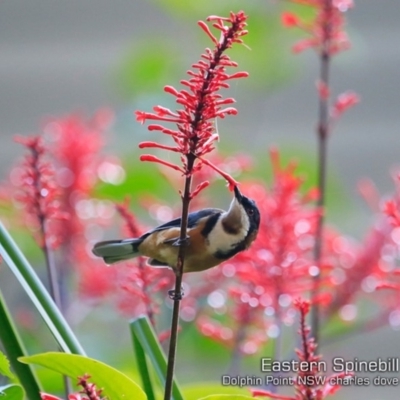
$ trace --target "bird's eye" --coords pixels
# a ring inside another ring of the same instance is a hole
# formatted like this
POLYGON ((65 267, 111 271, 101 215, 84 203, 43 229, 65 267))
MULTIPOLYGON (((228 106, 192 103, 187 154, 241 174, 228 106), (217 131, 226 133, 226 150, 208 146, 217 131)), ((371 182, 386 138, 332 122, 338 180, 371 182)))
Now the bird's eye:
POLYGON ((254 209, 248 209, 247 213, 248 211, 248 215, 253 215, 254 213, 254 209))

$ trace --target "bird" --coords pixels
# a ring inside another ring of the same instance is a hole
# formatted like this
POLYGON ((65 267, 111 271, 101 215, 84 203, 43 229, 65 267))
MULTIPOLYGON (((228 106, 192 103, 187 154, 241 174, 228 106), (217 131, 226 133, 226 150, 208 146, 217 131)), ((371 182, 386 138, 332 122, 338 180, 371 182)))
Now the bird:
MULTIPOLYGON (((249 248, 252 243, 256 238, 260 223, 260 213, 255 201, 244 196, 235 185, 233 198, 228 211, 215 208, 207 208, 188 214, 187 235, 185 253, 183 265, 183 273, 202 271, 211 268, 232 257, 238 253, 249 248)), ((102 257, 106 264, 112 264, 140 256, 149 257, 148 264, 154 267, 168 267, 176 271, 179 251, 181 218, 176 218, 153 229, 136 238, 102 241, 95 244, 92 250, 95 256, 102 257)))

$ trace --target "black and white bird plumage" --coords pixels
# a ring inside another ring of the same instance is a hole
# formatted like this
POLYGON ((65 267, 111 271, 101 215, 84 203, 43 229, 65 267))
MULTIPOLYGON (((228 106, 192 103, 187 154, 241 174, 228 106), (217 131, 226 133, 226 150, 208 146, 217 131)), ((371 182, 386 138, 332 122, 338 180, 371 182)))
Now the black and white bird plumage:
MULTIPOLYGON (((188 239, 184 263, 184 272, 192 272, 205 270, 215 266, 249 247, 256 238, 260 221, 260 214, 255 202, 242 195, 237 187, 234 188, 234 196, 228 211, 212 208, 203 209, 189 214, 187 231, 188 239)), ((177 218, 159 226, 145 233, 140 238, 104 241, 95 244, 93 251, 95 255, 103 258, 106 264, 110 264, 140 256, 149 257, 148 265, 155 266, 176 268, 179 246, 176 246, 180 236, 181 218, 177 218)))

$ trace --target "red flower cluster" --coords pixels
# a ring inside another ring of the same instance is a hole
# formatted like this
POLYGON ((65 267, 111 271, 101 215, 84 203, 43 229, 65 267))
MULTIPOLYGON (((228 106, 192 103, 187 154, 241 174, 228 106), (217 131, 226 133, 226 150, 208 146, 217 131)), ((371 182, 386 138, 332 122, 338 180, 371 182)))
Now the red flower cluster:
MULTIPOLYGON (((255 353, 262 342, 279 336, 281 328, 277 321, 283 321, 288 324, 292 324, 294 315, 291 307, 293 299, 310 289, 312 277, 316 272, 313 265, 311 251, 314 243, 315 225, 318 212, 311 204, 316 192, 311 191, 305 195, 300 194, 302 180, 294 174, 295 166, 292 164, 285 168, 281 167, 278 152, 272 151, 274 181, 269 191, 262 184, 243 184, 243 191, 251 197, 256 199, 262 218, 257 238, 249 250, 239 253, 235 258, 224 263, 220 268, 208 272, 212 277, 213 284, 206 283, 211 293, 211 305, 214 298, 224 297, 225 301, 216 308, 221 310, 223 304, 226 313, 233 317, 235 322, 231 329, 236 333, 241 325, 248 331, 239 335, 241 343, 235 343, 243 354, 255 353), (223 282, 226 277, 230 277, 229 288, 222 292, 223 282)), ((204 316, 198 322, 199 329, 206 334, 211 332, 214 338, 226 336, 226 326, 213 325, 213 320, 204 316)))
MULTIPOLYGON (((94 383, 89 383, 90 375, 86 374, 78 379, 77 385, 82 387, 82 390, 78 393, 68 394, 68 400, 106 400, 106 397, 101 397, 102 389, 98 389, 94 383)), ((41 393, 41 400, 62 400, 61 398, 45 393, 41 393)))
POLYGON ((109 224, 114 213, 112 203, 93 198, 93 191, 104 169, 103 160, 100 151, 104 144, 104 132, 112 122, 112 113, 107 109, 97 111, 92 118, 85 118, 76 112, 61 118, 51 119, 44 125, 44 130, 51 144, 51 149, 57 164, 57 182, 62 194, 61 199, 61 206, 70 216, 63 226, 63 231, 65 242, 61 254, 63 258, 61 265, 63 274, 69 274, 71 268, 76 268, 79 276, 79 290, 85 298, 100 298, 114 289, 115 279, 115 269, 105 269, 102 262, 92 256, 89 243, 92 239, 99 239, 100 226, 109 224))
MULTIPOLYGON (((289 12, 282 13, 282 24, 287 27, 299 27, 307 33, 309 37, 298 42, 293 47, 293 51, 297 53, 310 48, 314 48, 323 58, 327 58, 349 48, 349 41, 346 33, 343 29, 344 21, 344 12, 353 7, 353 0, 290 0, 293 2, 314 7, 316 11, 315 19, 311 22, 304 21, 294 14, 289 12)), ((360 101, 358 95, 350 90, 339 95, 330 109, 330 124, 338 120, 341 115, 360 101)), ((330 94, 330 88, 326 81, 316 81, 317 89, 320 99, 324 101, 328 101, 330 94)))
MULTIPOLYGON (((394 231, 382 220, 372 228, 362 244, 327 226, 323 238, 323 250, 319 270, 313 260, 312 248, 314 244, 316 223, 319 213, 313 205, 313 200, 317 194, 314 190, 302 195, 302 181, 295 173, 294 164, 283 168, 280 164, 278 153, 272 152, 274 180, 269 190, 258 184, 243 184, 243 190, 256 200, 263 217, 257 239, 249 250, 224 263, 219 267, 205 273, 203 285, 192 287, 189 296, 198 297, 207 297, 210 308, 202 311, 197 320, 198 329, 205 335, 234 348, 238 347, 241 353, 248 354, 256 352, 261 344, 270 338, 278 338, 284 325, 291 325, 294 320, 293 299, 309 291, 312 286, 312 276, 321 271, 320 294, 311 300, 324 306, 323 313, 326 320, 337 314, 345 321, 352 321, 357 315, 357 299, 364 294, 370 294, 377 288, 399 288, 399 275, 394 268, 394 258, 400 242, 400 227, 395 227, 394 231), (229 276, 229 287, 224 285, 229 276)), ((385 299, 384 307, 394 324, 396 314, 395 299, 385 299)), ((196 314, 196 306, 188 303, 189 312, 196 314)))
POLYGON ((283 25, 287 27, 298 27, 305 31, 310 37, 300 41, 293 46, 293 51, 297 53, 305 50, 309 48, 314 48, 318 53, 333 55, 349 48, 350 44, 346 33, 343 29, 344 23, 343 13, 353 7, 353 0, 291 0, 292 2, 301 4, 315 8, 316 12, 315 18, 312 22, 304 21, 296 15, 290 12, 283 13, 282 18, 283 25))
POLYGON ((251 390, 253 397, 267 397, 272 399, 285 400, 323 400, 329 395, 333 394, 342 386, 338 384, 333 384, 333 382, 337 382, 349 375, 344 374, 344 373, 328 377, 323 384, 319 383, 318 376, 319 378, 318 364, 321 360, 321 356, 315 353, 317 346, 313 337, 309 337, 310 329, 306 322, 306 317, 310 309, 310 303, 304 300, 297 299, 293 302, 300 315, 300 327, 298 332, 301 339, 302 349, 295 349, 299 362, 302 362, 302 365, 308 365, 308 368, 300 368, 295 382, 296 396, 284 396, 263 390, 251 390))
POLYGON ((30 228, 37 233, 36 238, 41 248, 45 246, 49 246, 53 248, 57 247, 62 241, 61 230, 57 228, 56 220, 67 220, 68 214, 62 211, 60 199, 61 194, 56 183, 56 173, 54 168, 48 159, 48 149, 45 148, 42 137, 39 135, 31 137, 17 137, 16 140, 27 148, 30 152, 26 156, 22 165, 13 170, 14 182, 17 187, 17 192, 15 198, 23 205, 26 216, 25 221, 30 228))
POLYGON ((104 144, 103 132, 108 127, 111 117, 110 110, 100 110, 92 118, 84 119, 80 114, 71 114, 61 118, 49 120, 44 129, 52 145, 52 151, 57 162, 57 182, 62 190, 63 195, 62 200, 64 209, 69 211, 71 217, 65 227, 65 234, 69 241, 75 240, 76 236, 82 235, 82 229, 83 220, 100 217, 96 205, 85 202, 91 194, 98 179, 97 173, 101 162, 100 151, 104 144))
MULTIPOLYGON (((176 97, 176 102, 184 107, 174 112, 167 108, 159 106, 154 107, 155 113, 136 111, 137 120, 142 123, 148 120, 154 120, 174 123, 178 126, 176 130, 153 124, 147 128, 151 131, 156 130, 170 136, 175 143, 174 147, 153 142, 142 142, 138 147, 143 148, 158 148, 182 154, 182 167, 152 155, 142 155, 140 160, 157 162, 179 171, 188 176, 201 169, 203 164, 208 165, 220 174, 233 186, 237 183, 227 174, 203 157, 212 151, 218 138, 213 121, 217 117, 223 118, 227 115, 236 115, 236 108, 224 106, 234 103, 234 98, 224 98, 217 92, 222 88, 229 88, 228 80, 249 76, 246 72, 240 72, 228 75, 225 68, 238 66, 224 52, 235 43, 242 43, 241 37, 247 34, 246 27, 246 15, 241 11, 236 14, 231 13, 229 18, 211 16, 206 20, 213 21, 213 27, 221 32, 220 41, 213 35, 206 23, 200 21, 199 25, 211 39, 215 46, 214 50, 207 49, 201 60, 191 66, 195 69, 187 72, 191 79, 180 81, 188 90, 183 89, 179 91, 171 86, 166 86, 163 90, 176 97)), ((192 196, 208 185, 203 182, 195 190, 192 196)))

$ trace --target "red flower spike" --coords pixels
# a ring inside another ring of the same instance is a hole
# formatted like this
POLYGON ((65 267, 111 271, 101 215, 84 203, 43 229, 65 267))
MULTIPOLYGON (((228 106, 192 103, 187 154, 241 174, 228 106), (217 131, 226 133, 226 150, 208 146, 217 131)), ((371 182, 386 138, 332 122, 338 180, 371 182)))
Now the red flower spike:
POLYGON ((346 34, 343 30, 344 22, 344 18, 343 14, 353 6, 353 2, 348 0, 292 0, 293 2, 312 7, 316 9, 316 15, 314 20, 309 24, 302 21, 299 17, 294 14, 286 12, 282 14, 282 22, 284 26, 289 27, 297 26, 303 29, 311 38, 298 42, 293 48, 293 52, 299 52, 309 48, 313 48, 318 52, 333 55, 345 50, 349 48, 349 42, 346 34))
MULTIPOLYGON (((51 144, 51 150, 57 162, 57 184, 62 190, 62 206, 69 213, 70 217, 63 227, 63 232, 67 246, 79 248, 78 252, 84 245, 82 241, 86 242, 84 231, 86 221, 82 221, 78 214, 78 203, 82 201, 91 201, 93 191, 99 176, 98 172, 104 159, 101 155, 101 149, 104 144, 104 133, 110 123, 110 110, 98 110, 92 117, 85 118, 77 112, 60 118, 53 118, 49 120, 44 128, 51 144)), ((81 260, 83 264, 87 264, 87 259, 81 260)), ((75 255, 74 260, 74 265, 78 261, 75 255)))
POLYGON ((59 246, 64 239, 58 225, 58 221, 68 219, 69 214, 62 210, 60 201, 61 193, 56 181, 56 171, 54 167, 47 159, 49 153, 48 149, 44 146, 42 137, 39 135, 31 137, 16 137, 15 140, 28 148, 30 154, 27 154, 21 167, 22 172, 20 178, 20 184, 15 195, 16 200, 22 204, 25 212, 25 221, 36 233, 36 240, 41 248, 49 246, 52 248, 59 246))
POLYGON ((154 120, 177 123, 177 130, 166 129, 161 125, 150 124, 148 130, 158 130, 169 135, 175 141, 175 146, 168 146, 147 142, 139 147, 153 147, 182 153, 182 168, 170 163, 148 155, 141 157, 141 161, 150 161, 160 163, 183 172, 187 177, 199 171, 203 163, 210 166, 228 181, 231 187, 237 183, 231 177, 205 160, 204 156, 214 150, 213 143, 218 137, 215 133, 214 119, 218 117, 223 118, 227 115, 237 115, 237 109, 230 107, 222 108, 222 106, 234 103, 234 99, 230 98, 225 99, 217 92, 222 88, 229 88, 228 80, 248 77, 248 72, 239 72, 228 75, 225 68, 238 66, 224 53, 235 43, 241 43, 240 37, 246 35, 246 15, 241 11, 236 14, 232 12, 228 18, 212 16, 207 19, 215 22, 211 25, 222 33, 219 40, 214 36, 206 22, 199 21, 199 26, 210 38, 215 46, 213 50, 207 48, 200 61, 192 65, 192 69, 187 72, 190 79, 180 81, 188 89, 179 91, 171 86, 165 86, 164 91, 176 97, 176 103, 182 105, 182 109, 175 112, 160 106, 156 106, 153 113, 136 111, 136 119, 143 124, 147 120, 154 120), (195 162, 188 163, 188 158, 194 158, 195 162))
POLYGON ((101 268, 102 261, 94 259, 88 245, 88 228, 104 226, 111 222, 112 212, 112 205, 105 201, 93 198, 93 190, 99 179, 110 177, 109 170, 124 172, 116 158, 104 159, 101 150, 104 143, 104 133, 112 122, 110 109, 101 109, 90 117, 85 117, 79 113, 74 113, 58 118, 51 118, 47 120, 43 129, 49 139, 50 148, 57 163, 57 184, 62 193, 60 201, 63 209, 68 213, 69 218, 62 223, 63 247, 62 254, 64 258, 59 262, 66 274, 74 270, 78 272, 80 294, 84 297, 93 297, 97 299, 104 296, 114 289, 113 271, 109 268, 101 268))
POLYGON ((301 381, 297 380, 295 385, 296 391, 299 397, 296 396, 296 399, 316 399, 321 400, 338 390, 342 386, 339 384, 331 386, 332 378, 340 376, 342 378, 353 375, 348 373, 344 373, 327 377, 324 384, 317 383, 318 369, 312 367, 321 360, 321 356, 314 354, 317 346, 313 338, 309 338, 310 329, 306 324, 306 317, 310 310, 310 302, 302 299, 295 299, 294 304, 300 314, 300 325, 299 332, 301 339, 302 345, 301 349, 296 350, 299 360, 305 363, 309 363, 309 368, 306 370, 298 371, 298 377, 302 377, 301 381), (304 383, 308 376, 314 377, 312 384, 304 383))

